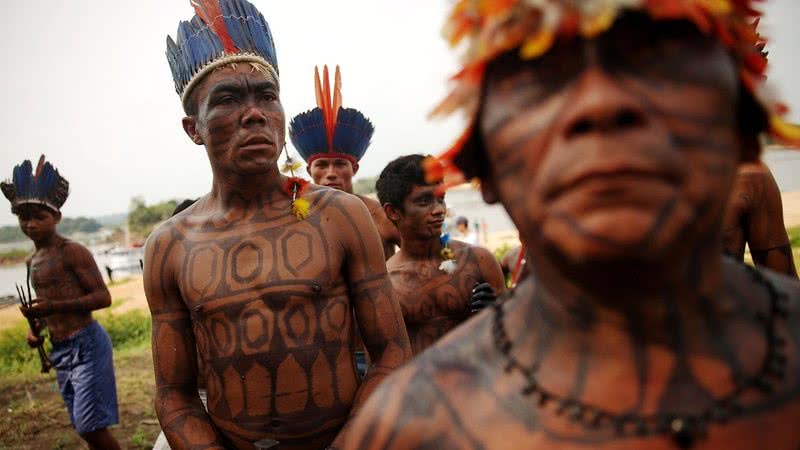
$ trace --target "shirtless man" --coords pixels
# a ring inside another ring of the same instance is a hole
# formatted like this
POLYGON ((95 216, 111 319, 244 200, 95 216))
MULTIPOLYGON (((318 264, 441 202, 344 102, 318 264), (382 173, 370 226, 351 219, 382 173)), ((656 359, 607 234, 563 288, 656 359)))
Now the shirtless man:
POLYGON ((446 207, 440 183, 426 184, 422 163, 424 155, 402 156, 388 164, 381 173, 377 182, 378 197, 387 215, 401 233, 401 250, 386 262, 396 297, 400 303, 414 354, 420 353, 473 314, 494 302, 495 293, 502 293, 505 287, 501 269, 492 254, 484 248, 441 236, 446 212, 446 207))
MULTIPOLYGON (((111 342, 107 333, 92 317, 92 311, 108 307, 111 303, 111 297, 91 253, 83 246, 59 235, 55 229, 61 218, 60 210, 67 198, 69 184, 42 155, 35 172, 29 160, 14 168, 13 182, 0 185, 12 205, 12 211, 18 218, 21 230, 35 244, 35 252, 26 262, 37 297, 30 308, 20 308, 26 317, 44 325, 48 330, 52 345, 50 359, 56 370, 59 389, 68 410, 72 425, 92 450, 115 450, 121 448, 107 427, 119 422, 111 342)), ((28 343, 32 348, 40 345, 43 339, 38 329, 29 334, 28 343)))
POLYGON ((380 246, 380 238, 363 203, 353 196, 280 175, 277 164, 284 141, 285 117, 279 98, 279 82, 275 50, 266 20, 250 3, 242 0, 198 1, 196 18, 180 25, 177 44, 168 38, 168 60, 187 115, 182 124, 191 141, 205 147, 213 173, 212 191, 156 230, 146 243, 145 290, 152 315, 157 415, 172 449, 255 449, 254 443, 268 439, 280 441, 280 450, 323 449, 332 444, 353 412, 383 378, 410 357, 410 348, 398 304, 392 299, 383 256, 368 250, 380 246), (353 312, 374 364, 364 382, 359 383, 352 358, 353 312), (197 394, 197 357, 202 361, 208 394, 208 413, 197 394))
MULTIPOLYGON (((740 161, 759 157, 746 149, 768 123, 766 103, 757 102, 752 90, 763 68, 746 31, 751 1, 725 2, 725 13, 703 1, 657 2, 596 2, 551 1, 545 3, 520 0, 500 4, 466 1, 458 2, 447 29, 473 42, 450 107, 472 107, 474 124, 443 159, 446 169, 461 168, 467 177, 479 176, 485 198, 501 201, 527 245, 531 274, 505 301, 467 322, 395 374, 375 392, 354 423, 347 449, 402 449, 651 450, 690 449, 725 450, 798 450, 800 441, 800 282, 736 263, 722 256, 722 219, 740 161)), ((777 133, 786 129, 775 115, 769 119, 777 133)))
MULTIPOLYGON (((309 111, 295 116, 290 123, 289 129, 291 141, 307 164, 306 168, 314 183, 353 194, 352 178, 356 175, 359 169, 359 162, 369 147, 374 130, 372 123, 358 110, 351 108, 341 108, 335 122, 331 124, 329 141, 326 135, 329 131, 324 121, 324 114, 321 113, 326 105, 320 105, 309 111)), ((379 202, 363 195, 356 195, 366 206, 375 224, 382 239, 385 256, 387 260, 393 255, 400 241, 399 233, 386 216, 379 202)), ((334 92, 341 92, 341 79, 339 67, 336 67, 334 92)), ((322 88, 318 71, 314 71, 317 88, 322 88)), ((329 90, 327 65, 324 69, 325 86, 329 90)))
POLYGON ((740 165, 725 217, 723 231, 725 252, 740 261, 744 258, 745 244, 749 247, 754 262, 757 266, 765 267, 790 276, 797 277, 791 245, 784 225, 782 201, 778 187, 768 167, 763 162, 753 162, 740 165))

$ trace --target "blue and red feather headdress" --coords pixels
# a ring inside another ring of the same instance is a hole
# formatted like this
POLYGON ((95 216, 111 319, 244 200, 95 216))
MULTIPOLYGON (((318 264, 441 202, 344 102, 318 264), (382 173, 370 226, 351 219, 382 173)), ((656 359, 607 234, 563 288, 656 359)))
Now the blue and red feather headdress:
POLYGON ((54 211, 58 212, 65 202, 69 194, 69 182, 61 176, 51 163, 45 161, 45 156, 41 155, 35 173, 31 161, 27 160, 14 168, 11 181, 0 183, 0 189, 12 205, 12 212, 16 213, 18 207, 24 204, 36 204, 46 206, 54 211))
POLYGON ((176 42, 168 35, 166 55, 171 69, 176 90, 184 105, 192 90, 202 78, 216 68, 235 63, 249 63, 264 70, 277 82, 279 76, 276 51, 269 26, 263 15, 247 0, 189 0, 197 14, 189 21, 182 21, 179 25, 176 42))
POLYGON ((328 69, 326 65, 323 69, 323 81, 320 80, 319 70, 315 67, 315 87, 317 107, 294 117, 291 121, 289 127, 290 138, 295 148, 309 165, 319 158, 345 158, 355 165, 362 158, 370 144, 374 131, 374 125, 357 109, 342 107, 341 82, 341 72, 337 65, 335 73, 334 88, 331 92, 328 69))

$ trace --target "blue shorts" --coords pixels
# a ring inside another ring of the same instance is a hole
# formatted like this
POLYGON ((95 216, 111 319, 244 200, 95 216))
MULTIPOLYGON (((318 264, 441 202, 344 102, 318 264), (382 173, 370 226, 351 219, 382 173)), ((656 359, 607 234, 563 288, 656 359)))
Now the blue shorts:
POLYGON ((107 332, 95 321, 64 341, 54 342, 50 358, 57 372, 57 378, 62 397, 70 414, 70 419, 77 432, 82 435, 118 423, 118 410, 111 342, 107 332))

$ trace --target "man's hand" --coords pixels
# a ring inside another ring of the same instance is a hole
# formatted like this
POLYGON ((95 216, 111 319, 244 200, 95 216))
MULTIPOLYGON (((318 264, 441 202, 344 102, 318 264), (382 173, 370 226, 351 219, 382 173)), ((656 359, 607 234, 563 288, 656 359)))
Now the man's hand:
POLYGON ((34 334, 34 332, 29 330, 27 337, 27 343, 31 348, 35 348, 41 345, 44 341, 44 337, 39 336, 38 334, 34 334))
POLYGON ((31 319, 35 319, 45 317, 53 314, 52 302, 48 300, 44 299, 34 299, 31 303, 31 307, 27 308, 25 307, 20 307, 21 312, 26 318, 31 319))
POLYGON ((474 314, 495 303, 497 299, 497 294, 489 283, 479 283, 473 288, 470 303, 470 312, 474 314))

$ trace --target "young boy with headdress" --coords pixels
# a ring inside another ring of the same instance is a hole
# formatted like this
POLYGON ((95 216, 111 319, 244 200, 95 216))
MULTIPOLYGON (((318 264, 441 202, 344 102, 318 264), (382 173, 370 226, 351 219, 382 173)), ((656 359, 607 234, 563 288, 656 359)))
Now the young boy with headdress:
MULTIPOLYGON (((3 194, 9 200, 23 232, 35 244, 35 253, 27 260, 28 270, 36 295, 31 306, 21 308, 24 315, 41 323, 47 328, 53 346, 50 359, 57 372, 58 384, 74 428, 93 450, 112 450, 121 448, 107 427, 118 423, 118 410, 111 342, 107 333, 92 317, 92 311, 108 307, 111 303, 111 298, 91 253, 83 246, 59 235, 55 229, 61 218, 60 209, 68 197, 69 183, 42 155, 35 170, 28 159, 14 168, 12 181, 0 184, 3 194)), ((38 346, 42 339, 34 329, 28 336, 29 345, 38 346)))
MULTIPOLYGON (((342 107, 340 67, 335 68, 333 95, 328 97, 333 103, 326 104, 326 94, 331 92, 328 69, 326 65, 323 70, 323 81, 320 80, 319 70, 315 67, 315 89, 318 106, 313 109, 295 116, 290 122, 289 128, 290 138, 293 144, 307 164, 306 168, 314 183, 353 194, 352 178, 356 175, 359 169, 359 163, 370 145, 374 130, 374 126, 364 114, 356 109, 342 107)), ((367 207, 382 239, 385 256, 387 260, 393 255, 400 241, 399 233, 386 216, 380 203, 371 198, 355 194, 367 207)))
POLYGON ((456 2, 446 30, 453 44, 468 40, 464 69, 454 78, 456 86, 439 111, 465 110, 470 124, 452 149, 427 166, 433 180, 444 175, 478 177, 485 200, 502 202, 526 246, 530 272, 505 301, 470 320, 393 375, 373 395, 353 425, 347 449, 660 450, 797 450, 800 446, 800 285, 794 278, 740 264, 722 255, 722 220, 739 164, 760 157, 754 141, 765 131, 798 145, 800 131, 780 120, 784 109, 767 98, 762 84, 766 63, 756 46, 758 39, 752 28, 758 2, 750 0, 463 0, 456 2))

